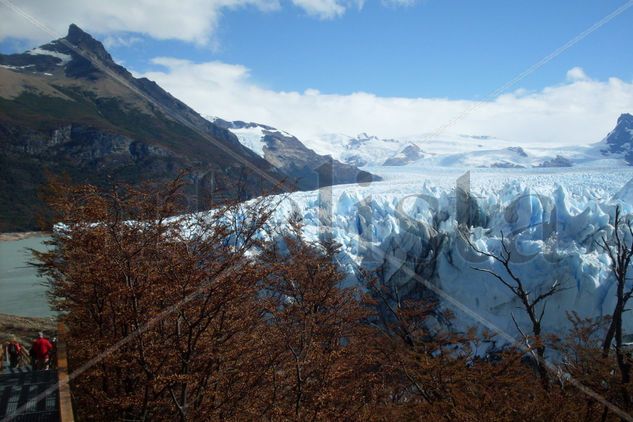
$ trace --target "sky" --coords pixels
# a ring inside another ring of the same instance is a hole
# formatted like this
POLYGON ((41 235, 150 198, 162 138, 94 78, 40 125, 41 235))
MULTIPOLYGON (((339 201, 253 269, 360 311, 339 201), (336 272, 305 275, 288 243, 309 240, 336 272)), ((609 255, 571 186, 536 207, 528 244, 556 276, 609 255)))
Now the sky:
POLYGON ((573 144, 599 141, 611 129, 620 113, 633 112, 633 6, 514 83, 495 91, 623 5, 633 5, 625 0, 531 0, 184 0, 177 2, 162 0, 87 2, 79 0, 1 0, 0 52, 17 52, 47 42, 53 37, 10 9, 4 3, 10 1, 61 37, 70 23, 75 23, 104 43, 115 59, 138 76, 148 77, 203 114, 266 123, 307 138, 330 132, 352 134, 367 132, 385 137, 406 136, 439 131, 495 136, 520 142, 573 144))

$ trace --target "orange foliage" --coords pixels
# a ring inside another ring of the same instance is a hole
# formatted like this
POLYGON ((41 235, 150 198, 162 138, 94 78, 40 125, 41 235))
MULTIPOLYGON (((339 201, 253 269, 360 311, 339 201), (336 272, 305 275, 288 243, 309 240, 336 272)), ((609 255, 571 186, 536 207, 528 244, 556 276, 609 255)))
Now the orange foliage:
POLYGON ((60 223, 50 242, 52 250, 37 254, 41 271, 50 281, 51 300, 62 313, 69 332, 68 342, 74 400, 79 420, 383 420, 438 420, 479 421, 615 419, 615 414, 568 382, 570 375, 616 404, 623 402, 614 359, 602 356, 599 343, 589 341, 596 328, 576 319, 576 330, 566 339, 553 341, 551 348, 561 355, 561 374, 552 374, 552 386, 546 390, 522 352, 510 347, 482 357, 475 353, 488 338, 449 331, 451 315, 440 313, 433 298, 404 301, 370 282, 367 292, 343 286, 344 277, 336 263, 337 245, 327 242, 312 244, 302 239, 300 222, 292 221, 288 230, 271 229, 269 217, 274 206, 268 199, 226 204, 203 215, 181 215, 180 179, 161 189, 114 188, 106 193, 91 186, 55 186, 51 202, 60 223))

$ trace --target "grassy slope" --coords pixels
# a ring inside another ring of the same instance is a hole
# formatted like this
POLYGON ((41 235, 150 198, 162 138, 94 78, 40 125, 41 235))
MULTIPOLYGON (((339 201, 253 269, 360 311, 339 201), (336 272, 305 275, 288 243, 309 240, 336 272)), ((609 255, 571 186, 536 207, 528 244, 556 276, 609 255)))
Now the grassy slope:
POLYGON ((9 339, 11 335, 15 335, 22 344, 29 346, 39 331, 43 331, 48 337, 54 337, 56 329, 56 321, 51 318, 37 318, 14 316, 15 315, 0 314, 0 343, 4 343, 9 339))

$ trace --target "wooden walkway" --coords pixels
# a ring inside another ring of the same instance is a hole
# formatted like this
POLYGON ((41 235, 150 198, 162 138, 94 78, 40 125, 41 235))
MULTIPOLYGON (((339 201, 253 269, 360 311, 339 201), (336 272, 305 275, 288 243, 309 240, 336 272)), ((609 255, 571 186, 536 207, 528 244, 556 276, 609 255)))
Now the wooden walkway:
POLYGON ((59 410, 59 395, 57 389, 58 375, 56 370, 42 371, 32 371, 28 368, 13 369, 5 368, 0 375, 0 421, 31 422, 45 422, 60 421, 59 410), (49 388, 50 392, 46 394, 49 388))
POLYGON ((12 369, 8 367, 8 362, 0 362, 0 422, 10 421, 15 422, 74 422, 74 419, 70 389, 66 346, 64 340, 66 332, 64 326, 60 322, 58 329, 57 350, 54 357, 55 369, 46 371, 32 371, 30 366, 12 369))

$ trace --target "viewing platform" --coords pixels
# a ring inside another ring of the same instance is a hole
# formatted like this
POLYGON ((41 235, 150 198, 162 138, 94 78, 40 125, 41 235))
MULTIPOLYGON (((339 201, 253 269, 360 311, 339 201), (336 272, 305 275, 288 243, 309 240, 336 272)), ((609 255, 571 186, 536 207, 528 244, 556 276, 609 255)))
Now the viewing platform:
MULTIPOLYGON (((48 370, 32 370, 31 366, 27 364, 20 365, 16 368, 10 368, 6 356, 2 357, 0 373, 0 422, 10 421, 21 422, 74 422, 71 400, 65 343, 63 342, 64 326, 58 325, 57 349, 55 355, 52 359, 52 368, 48 370)), ((26 352, 24 358, 28 359, 26 352)))

